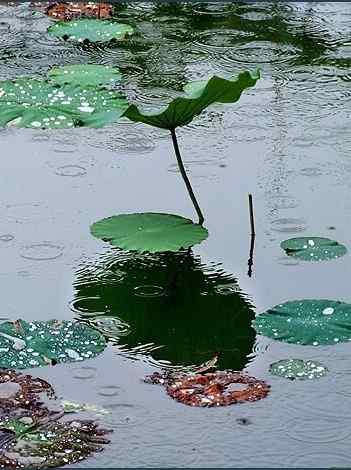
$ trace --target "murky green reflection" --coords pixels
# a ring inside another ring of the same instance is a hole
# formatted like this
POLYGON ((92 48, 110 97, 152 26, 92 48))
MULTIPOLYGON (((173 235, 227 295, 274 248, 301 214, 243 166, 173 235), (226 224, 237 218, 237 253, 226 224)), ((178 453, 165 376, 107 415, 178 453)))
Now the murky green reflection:
POLYGON ((119 344, 135 354, 144 354, 157 361, 168 361, 172 365, 182 365, 199 364, 208 360, 216 353, 220 353, 218 368, 242 369, 248 362, 247 356, 251 353, 255 337, 251 324, 254 314, 251 305, 241 292, 236 279, 217 268, 203 266, 199 259, 189 252, 160 254, 156 255, 128 255, 117 252, 104 259, 97 269, 87 265, 79 271, 75 285, 76 298, 72 306, 82 319, 94 320, 104 317, 115 317, 121 322, 129 324, 129 334, 119 335, 118 330, 110 333, 104 327, 104 332, 119 344))

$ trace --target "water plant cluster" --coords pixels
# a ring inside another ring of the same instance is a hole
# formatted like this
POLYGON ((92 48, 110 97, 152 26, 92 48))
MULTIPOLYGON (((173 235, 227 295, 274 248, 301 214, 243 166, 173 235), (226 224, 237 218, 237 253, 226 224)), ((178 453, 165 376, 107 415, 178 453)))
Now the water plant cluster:
MULTIPOLYGON (((178 215, 149 212, 133 214, 118 214, 95 222, 90 229, 92 235, 122 250, 143 253, 171 253, 190 248, 206 239, 208 232, 203 226, 205 218, 195 195, 183 163, 176 132, 177 128, 188 124, 211 104, 229 104, 237 102, 244 91, 256 85, 260 72, 244 71, 234 76, 225 78, 215 76, 207 80, 188 83, 184 89, 184 95, 172 100, 164 109, 153 112, 145 112, 129 101, 123 89, 122 76, 118 68, 91 64, 76 64, 51 69, 45 77, 21 77, 0 82, 0 125, 42 130, 85 127, 102 127, 108 124, 116 124, 121 118, 169 130, 179 170, 198 218, 197 223, 178 215)), ((0 324, 0 368, 0 424, 0 466, 15 468, 24 467, 52 467, 76 462, 99 450, 108 442, 105 437, 106 431, 92 421, 81 420, 67 421, 61 420, 67 410, 57 399, 52 386, 43 380, 20 374, 15 370, 87 360, 99 354, 106 348, 108 334, 78 321, 51 320, 46 322, 16 320, 0 324), (45 393, 47 402, 37 397, 45 393), (1 386, 11 384, 10 390, 1 386)), ((305 299, 282 303, 257 316, 252 325, 258 333, 273 339, 301 345, 333 345, 351 340, 351 305, 338 301, 318 299, 305 299)), ((270 387, 266 382, 231 370, 207 372, 218 367, 216 360, 186 374, 154 375, 147 381, 164 385, 167 393, 171 398, 190 406, 223 406, 262 399, 268 395, 270 387), (230 390, 231 384, 243 384, 245 388, 239 391, 230 390)), ((48 34, 61 39, 75 42, 106 43, 113 41, 128 41, 133 33, 133 28, 110 19, 90 18, 76 19, 73 13, 67 14, 64 21, 56 22, 48 28, 48 34)), ((345 246, 335 241, 319 237, 303 237, 284 241, 281 246, 288 255, 306 261, 324 261, 334 259, 347 253, 345 246)), ((321 378, 329 371, 323 364, 306 359, 287 358, 272 364, 269 369, 272 375, 290 379, 310 379, 321 378)))

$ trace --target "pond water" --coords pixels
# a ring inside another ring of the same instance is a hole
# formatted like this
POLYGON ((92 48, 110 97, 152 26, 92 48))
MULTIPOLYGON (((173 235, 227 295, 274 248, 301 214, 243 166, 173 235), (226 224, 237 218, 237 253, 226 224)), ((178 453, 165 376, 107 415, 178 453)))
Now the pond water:
POLYGON ((30 370, 33 374, 48 379, 65 399, 93 403, 111 412, 100 420, 113 430, 112 443, 104 452, 74 467, 341 467, 350 465, 351 408, 349 344, 316 347, 287 344, 256 335, 250 324, 255 315, 281 302, 309 298, 351 301, 350 281, 351 269, 350 251, 344 257, 323 263, 309 263, 286 256, 279 245, 283 240, 296 236, 325 236, 351 247, 351 131, 350 122, 351 72, 351 9, 347 2, 290 2, 158 4, 133 2, 116 8, 119 19, 137 28, 137 35, 122 44, 82 47, 47 36, 46 30, 52 21, 40 13, 34 15, 28 3, 9 6, 4 1, 0 7, 0 80, 25 75, 43 76, 53 64, 97 63, 119 66, 124 76, 123 88, 132 101, 149 109, 160 107, 178 94, 185 82, 215 74, 225 76, 259 66, 263 77, 235 105, 213 106, 178 133, 185 164, 204 213, 210 237, 188 253, 136 256, 114 249, 89 235, 89 225, 100 218, 127 212, 165 212, 196 218, 177 168, 168 133, 125 121, 105 128, 56 131, 1 129, 0 240, 1 318, 34 320, 82 318, 101 329, 112 342, 102 355, 83 363, 30 370), (191 408, 171 400, 160 387, 142 383, 144 375, 163 368, 178 370, 210 360, 219 351, 218 369, 244 370, 272 385, 269 397, 256 403, 209 409, 191 408), (268 373, 270 363, 292 357, 321 361, 330 372, 318 380, 292 382, 268 373), (252 276, 247 276, 250 239, 247 193, 253 193, 256 229, 252 276))

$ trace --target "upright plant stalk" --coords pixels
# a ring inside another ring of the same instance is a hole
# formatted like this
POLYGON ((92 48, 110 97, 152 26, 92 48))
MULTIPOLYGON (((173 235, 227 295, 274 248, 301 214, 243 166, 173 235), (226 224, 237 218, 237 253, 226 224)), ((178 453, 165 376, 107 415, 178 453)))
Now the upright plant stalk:
POLYGON ((176 156, 179 169, 185 184, 190 197, 195 209, 198 216, 199 221, 198 222, 201 226, 204 222, 204 217, 202 213, 201 209, 197 201, 194 193, 189 179, 186 173, 181 156, 176 135, 175 129, 170 129, 173 144, 176 156))

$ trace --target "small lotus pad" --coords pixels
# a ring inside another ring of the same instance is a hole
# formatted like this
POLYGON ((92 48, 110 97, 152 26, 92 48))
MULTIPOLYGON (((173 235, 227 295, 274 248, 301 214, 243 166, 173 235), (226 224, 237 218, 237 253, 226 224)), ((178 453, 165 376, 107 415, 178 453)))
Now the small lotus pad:
POLYGON ((182 248, 185 249, 202 241, 207 238, 208 234, 207 230, 198 224, 194 224, 191 220, 173 214, 151 213, 139 213, 135 214, 123 214, 100 220, 91 226, 91 232, 93 236, 109 242, 113 245, 126 250, 134 250, 142 252, 155 252, 176 251, 182 248))
POLYGON ((28 323, 22 320, 18 320, 14 322, 5 322, 0 325, 0 367, 7 368, 13 367, 20 369, 35 367, 64 362, 73 362, 80 361, 94 357, 103 351, 106 346, 105 338, 97 331, 83 324, 75 322, 51 320, 46 322, 36 321, 28 323))
POLYGON ((282 242, 280 246, 285 251, 287 255, 306 261, 322 261, 334 259, 345 255, 347 251, 346 247, 338 242, 327 238, 317 237, 299 237, 297 238, 293 238, 282 242))
POLYGON ((61 85, 64 84, 71 84, 83 86, 93 86, 107 84, 113 84, 113 83, 121 80, 122 76, 118 68, 107 66, 92 64, 75 64, 77 65, 72 65, 57 67, 53 67, 48 73, 48 78, 53 82, 61 85))
POLYGON ((252 324, 258 333, 285 342, 306 345, 323 345, 334 344, 351 340, 351 304, 338 301, 319 299, 303 299, 305 300, 291 301, 280 304, 257 316, 252 324))
POLYGON ((48 33, 59 38, 68 39, 73 41, 82 42, 86 40, 94 43, 101 42, 108 42, 112 40, 122 40, 133 33, 133 28, 129 25, 107 20, 91 19, 80 19, 67 22, 63 21, 58 22, 48 28, 48 33))
POLYGON ((271 364, 269 369, 271 374, 293 380, 296 379, 302 380, 319 378, 325 376, 329 370, 324 365, 316 361, 309 360, 305 361, 300 359, 286 359, 271 364))
POLYGON ((98 88, 69 85, 59 86, 43 80, 27 79, 22 78, 13 81, 9 80, 0 81, 0 127, 11 126, 26 128, 34 128, 49 129, 53 128, 94 127, 101 127, 118 119, 126 108, 127 104, 126 99, 116 92, 98 88))

